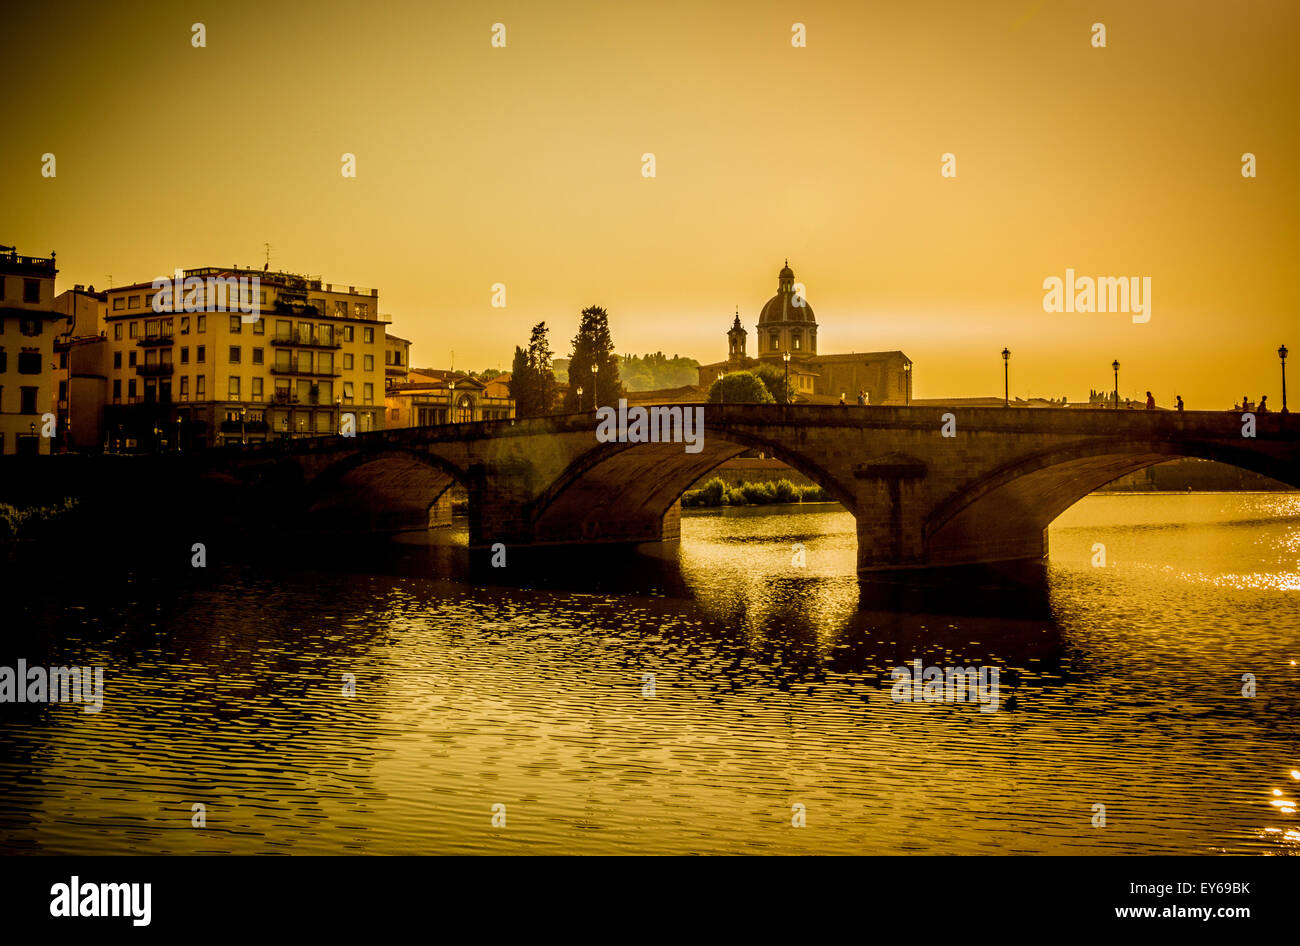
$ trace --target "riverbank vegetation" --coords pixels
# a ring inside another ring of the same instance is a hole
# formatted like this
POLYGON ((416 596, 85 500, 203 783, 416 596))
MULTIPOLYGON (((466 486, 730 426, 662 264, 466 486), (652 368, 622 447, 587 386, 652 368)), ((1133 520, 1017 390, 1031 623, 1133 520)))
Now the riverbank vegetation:
POLYGON ((55 530, 67 525, 77 504, 75 499, 65 498, 62 502, 47 506, 18 507, 10 504, 0 503, 0 541, 23 539, 35 539, 45 537, 55 530))
POLYGON ((822 487, 815 485, 799 486, 786 479, 773 481, 747 482, 731 485, 715 476, 700 489, 690 490, 683 494, 681 501, 683 507, 706 507, 760 505, 834 501, 822 487))

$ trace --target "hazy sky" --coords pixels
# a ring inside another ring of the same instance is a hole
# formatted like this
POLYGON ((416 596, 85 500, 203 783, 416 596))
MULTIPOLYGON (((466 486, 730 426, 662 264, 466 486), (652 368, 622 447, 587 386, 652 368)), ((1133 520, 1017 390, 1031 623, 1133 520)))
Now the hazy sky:
POLYGON ((2 46, 8 115, 0 143, 1 243, 60 256, 60 285, 148 280, 180 266, 261 264, 269 241, 273 267, 380 290, 380 303, 423 367, 505 367, 535 321, 548 321, 557 355, 567 355, 581 307, 606 305, 617 350, 721 360, 735 305, 750 332, 787 256, 818 315, 823 353, 901 349, 914 360, 916 397, 1000 394, 1003 345, 1012 348, 1012 394, 1086 396, 1089 387, 1109 387, 1111 359, 1121 360, 1121 393, 1225 409, 1244 393, 1281 402, 1276 350, 1281 341, 1298 351, 1300 4, 1290 3, 791 2, 681 3, 312 3, 222 3, 27 4, 7 7, 2 46), (1070 268, 1087 275, 1152 277, 1152 319, 1135 325, 1128 314, 1044 313, 1042 280, 1070 268), (41 178, 41 154, 56 154, 57 178, 41 178), (1257 155, 1258 178, 1242 178, 1242 153, 1257 155), (357 179, 340 175, 342 153, 357 155, 357 179), (507 308, 490 306, 494 282, 507 284, 507 308), (206 25, 207 48, 191 47, 191 23, 206 25), (956 179, 940 177, 943 153, 956 154, 956 179), (494 22, 506 24, 506 49, 490 47, 494 22), (1107 48, 1092 48, 1092 23, 1105 23, 1107 48), (657 178, 642 178, 642 153, 655 153, 657 178), (793 23, 806 24, 807 48, 791 47, 793 23))

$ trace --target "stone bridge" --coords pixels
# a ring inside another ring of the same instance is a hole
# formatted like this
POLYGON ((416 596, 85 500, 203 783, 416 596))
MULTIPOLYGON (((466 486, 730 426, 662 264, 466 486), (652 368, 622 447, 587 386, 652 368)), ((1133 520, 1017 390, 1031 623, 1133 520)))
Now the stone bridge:
POLYGON ((535 419, 385 430, 351 437, 315 438, 209 452, 203 461, 247 484, 277 483, 319 527, 348 530, 419 530, 449 518, 449 487, 458 481, 468 491, 470 547, 658 542, 679 537, 681 494, 715 466, 747 450, 764 450, 815 480, 857 518, 859 573, 1041 559, 1047 552, 1046 529, 1053 519, 1083 496, 1117 477, 1172 458, 1193 457, 1233 464, 1300 488, 1300 437, 1290 415, 1256 414, 1253 427, 1240 413, 1084 409, 740 405, 704 405, 704 434, 701 452, 687 453, 682 443, 602 443, 596 436, 596 414, 582 413, 535 419))

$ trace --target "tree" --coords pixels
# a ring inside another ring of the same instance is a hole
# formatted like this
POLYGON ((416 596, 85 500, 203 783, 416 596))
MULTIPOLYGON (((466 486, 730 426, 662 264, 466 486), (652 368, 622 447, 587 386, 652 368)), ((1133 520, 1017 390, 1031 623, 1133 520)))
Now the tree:
POLYGON ((604 307, 592 306, 582 310, 578 331, 573 340, 573 348, 568 371, 569 389, 564 402, 565 411, 577 411, 589 406, 615 406, 622 393, 617 356, 613 354, 613 346, 608 325, 608 315, 604 307), (584 389, 583 404, 578 403, 577 387, 584 389), (593 366, 599 367, 593 377, 593 366))
POLYGON ((779 403, 794 403, 794 388, 786 379, 786 374, 783 368, 779 368, 771 364, 761 363, 749 370, 761 380, 770 393, 774 402, 779 403))
POLYGON ((536 400, 536 413, 529 416, 538 416, 552 413, 555 408, 557 385, 552 366, 553 356, 549 346, 548 329, 544 321, 534 326, 530 338, 526 361, 530 374, 536 400))
POLYGON ((748 371, 739 371, 724 375, 715 380, 709 389, 708 398, 709 403, 774 403, 775 399, 764 383, 755 373, 748 371))
POLYGON ((539 416, 551 413, 554 408, 556 382, 551 367, 552 356, 549 347, 548 330, 544 321, 533 326, 527 350, 516 347, 512 363, 512 375, 509 384, 511 396, 515 401, 516 416, 523 418, 539 416))
POLYGON ((515 403, 515 414, 520 418, 534 416, 531 412, 536 402, 535 387, 528 365, 527 354, 522 348, 516 345, 512 363, 511 380, 507 383, 511 397, 515 403))

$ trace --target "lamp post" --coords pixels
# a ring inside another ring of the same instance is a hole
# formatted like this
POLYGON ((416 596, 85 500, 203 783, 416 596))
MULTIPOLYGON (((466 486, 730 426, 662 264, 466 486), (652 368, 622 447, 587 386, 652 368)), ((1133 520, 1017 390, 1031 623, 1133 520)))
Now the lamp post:
POLYGON ((912 370, 912 362, 906 361, 903 366, 905 386, 905 406, 910 406, 910 377, 912 370))
POLYGON ((246 444, 246 407, 241 406, 240 410, 241 432, 241 446, 246 444))
POLYGON ((1120 366, 1119 360, 1114 360, 1112 364, 1114 375, 1114 404, 1116 410, 1119 406, 1118 381, 1118 373, 1120 366))
POLYGON ((577 403, 577 408, 578 412, 582 412, 583 408, 583 403, 582 401, 584 388, 580 385, 576 387, 577 403))
POLYGON ((726 371, 720 371, 718 377, 717 382, 719 386, 720 404, 725 404, 725 387, 724 380, 726 376, 726 371))
POLYGON ((456 423, 455 399, 454 395, 455 385, 455 380, 449 381, 449 402, 448 419, 450 423, 456 423))
POLYGON ((1009 363, 1010 351, 1005 346, 1001 353, 1004 363, 1004 407, 1009 407, 1009 363))
POLYGON ((1278 348, 1278 353, 1281 363, 1282 397, 1282 405, 1281 412, 1284 414, 1288 413, 1285 376, 1285 367, 1288 350, 1284 344, 1278 348))
POLYGON ((785 350, 782 354, 784 365, 784 378, 783 387, 784 403, 788 405, 790 402, 790 393, 788 381, 789 362, 791 358, 791 354, 789 350, 785 350))
POLYGON ((342 416, 341 405, 342 400, 341 395, 335 397, 336 409, 336 418, 335 425, 336 432, 341 433, 341 414, 342 416))
POLYGON ((593 364, 592 368, 593 380, 593 411, 598 407, 598 378, 599 364, 593 364))

